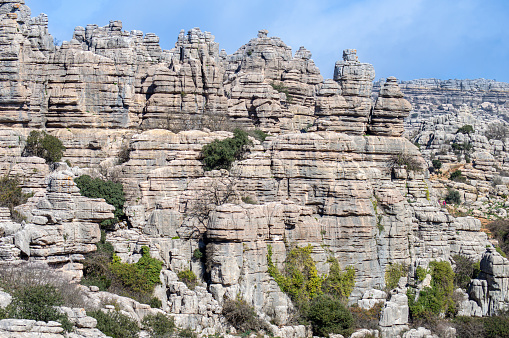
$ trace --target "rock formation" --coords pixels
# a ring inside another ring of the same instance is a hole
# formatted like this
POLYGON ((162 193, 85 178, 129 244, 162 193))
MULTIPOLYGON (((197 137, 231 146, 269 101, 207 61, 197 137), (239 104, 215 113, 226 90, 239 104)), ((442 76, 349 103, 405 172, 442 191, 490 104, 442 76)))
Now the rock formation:
MULTIPOLYGON (((295 53, 277 37, 269 37, 265 30, 234 53, 228 56, 210 34, 196 29, 180 33, 174 48, 163 51, 156 35, 122 31, 122 22, 112 20, 107 27, 77 27, 71 40, 55 47, 49 34, 45 15, 30 19, 30 11, 21 0, 0 0, 0 57, 2 61, 0 85, 0 172, 19 177, 24 191, 34 193, 27 203, 16 208, 26 219, 20 223, 9 220, 8 209, 0 209, 0 258, 2 262, 41 261, 80 277, 83 255, 94 250, 99 238, 99 222, 112 217, 113 207, 101 200, 82 197, 72 179, 85 173, 122 182, 128 199, 124 210, 128 219, 108 231, 107 238, 123 261, 136 263, 142 246, 149 246, 151 255, 165 262, 155 294, 163 302, 162 309, 173 314, 179 327, 189 327, 207 335, 227 332, 221 313, 224 298, 241 298, 254 307, 260 317, 275 324, 270 327, 274 336, 301 337, 311 334, 304 326, 287 326, 294 305, 266 270, 269 245, 276 265, 281 269, 289 247, 310 245, 319 274, 328 274, 331 256, 337 259, 342 267, 351 266, 355 269, 355 287, 349 300, 368 308, 382 298, 371 290, 385 287, 385 269, 391 262, 413 267, 460 254, 479 259, 486 249, 486 235, 478 232, 481 225, 471 218, 455 218, 440 205, 420 150, 402 135, 404 120, 412 108, 394 78, 390 77, 380 90, 375 104, 371 98, 374 75, 373 65, 359 62, 355 50, 344 50, 342 59, 335 64, 334 78, 324 80, 304 46, 295 53), (204 171, 201 149, 209 143, 231 137, 233 126, 266 131, 269 135, 263 142, 252 138, 249 151, 228 170, 204 171), (66 149, 62 163, 49 167, 42 159, 21 156, 31 129, 43 129, 61 139, 66 149), (193 291, 177 280, 176 273, 189 268, 200 277, 200 284, 193 291), (192 259, 195 249, 205 249, 206 263, 192 259)), ((385 305, 381 323, 386 335, 401 331, 409 321, 404 284, 385 305)), ((139 320, 147 306, 133 304, 123 310, 139 320)), ((475 165, 490 168, 491 157, 480 154, 475 165)), ((475 289, 479 299, 492 297, 475 289)))

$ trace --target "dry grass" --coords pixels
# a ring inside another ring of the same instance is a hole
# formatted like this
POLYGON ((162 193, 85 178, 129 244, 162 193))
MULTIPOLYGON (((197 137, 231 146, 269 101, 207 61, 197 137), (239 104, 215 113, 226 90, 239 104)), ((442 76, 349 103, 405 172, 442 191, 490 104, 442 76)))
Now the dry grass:
POLYGON ((23 263, 16 265, 0 265, 0 287, 10 293, 29 287, 40 285, 50 285, 54 287, 61 293, 63 300, 63 305, 69 307, 91 308, 91 305, 87 303, 85 292, 80 288, 78 284, 73 283, 60 272, 56 271, 44 264, 28 263, 23 263))

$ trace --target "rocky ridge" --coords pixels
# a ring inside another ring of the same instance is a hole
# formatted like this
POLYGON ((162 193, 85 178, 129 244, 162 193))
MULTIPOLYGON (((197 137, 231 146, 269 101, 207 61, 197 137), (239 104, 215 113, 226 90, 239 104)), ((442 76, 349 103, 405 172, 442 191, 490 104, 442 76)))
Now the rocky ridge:
MULTIPOLYGON (((124 32, 120 21, 113 21, 107 26, 76 27, 72 40, 54 47, 44 15, 32 19, 23 0, 0 0, 0 43, 4 48, 0 57, 8 66, 2 67, 0 111, 0 173, 18 176, 25 191, 35 193, 28 203, 16 209, 27 218, 22 224, 9 220, 8 209, 2 210, 0 256, 4 262, 40 261, 80 278, 83 255, 94 250, 99 238, 99 222, 111 217, 113 208, 101 200, 82 197, 72 179, 86 173, 123 182, 128 199, 125 209, 129 222, 120 223, 106 235, 123 261, 136 262, 143 244, 149 246, 151 255, 165 262, 156 296, 162 300, 163 310, 174 315, 178 326, 191 328, 205 335, 226 331, 227 326, 220 315, 223 299, 241 297, 256 309, 261 318, 276 323, 272 328, 275 336, 298 337, 310 335, 305 327, 287 326, 293 305, 267 271, 268 246, 273 248, 273 260, 281 269, 289 246, 313 245, 312 255, 320 274, 329 273, 329 257, 337 258, 342 267, 354 266, 357 280, 350 301, 373 305, 375 290, 385 287, 384 273, 390 262, 424 267, 432 260, 448 260, 456 253, 479 259, 495 259, 501 267, 509 263, 486 253, 486 237, 473 217, 455 218, 440 205, 419 149, 402 136, 404 120, 412 108, 393 77, 382 86, 375 104, 371 99, 374 70, 372 65, 358 61, 355 50, 344 50, 342 59, 335 64, 334 78, 324 80, 306 48, 301 47, 293 56, 290 48, 264 30, 232 55, 225 55, 210 33, 195 29, 180 33, 173 50, 162 50, 155 35, 138 31, 124 32), (271 134, 262 142, 254 140, 249 152, 229 170, 204 171, 200 151, 205 144, 232 136, 231 125, 260 129, 271 134), (29 130, 41 128, 62 140, 66 148, 62 164, 50 169, 42 159, 21 156, 29 130), (201 277, 201 285, 192 291, 176 279, 175 273, 188 267, 201 277), (194 249, 206 247, 206 264, 192 259, 194 249), (124 148, 130 153, 127 159, 118 158, 124 148)), ((409 321, 404 284, 385 305, 381 321, 382 335, 389 336, 403 330, 409 321)), ((495 285, 506 275, 486 269, 478 284, 491 286, 491 293, 472 289, 471 296, 485 314, 493 313, 507 302, 505 293, 497 293, 495 285)))

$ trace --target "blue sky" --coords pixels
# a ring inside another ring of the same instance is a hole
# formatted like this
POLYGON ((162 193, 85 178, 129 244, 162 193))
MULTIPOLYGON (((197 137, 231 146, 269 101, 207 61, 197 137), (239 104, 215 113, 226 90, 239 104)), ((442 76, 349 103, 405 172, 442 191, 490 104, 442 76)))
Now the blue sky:
POLYGON ((159 35, 162 49, 171 49, 174 45, 180 30, 198 27, 213 34, 220 46, 230 54, 257 35, 258 29, 269 29, 269 36, 278 36, 295 51, 303 45, 312 52, 313 58, 325 78, 331 78, 335 61, 341 58, 343 49, 357 48, 360 61, 374 64, 377 78, 392 76, 405 80, 431 77, 443 79, 488 78, 509 83, 509 0, 290 0, 263 0, 259 1, 227 0, 222 1, 208 0, 155 0, 144 2, 137 0, 90 0, 82 1, 60 0, 26 0, 26 4, 32 9, 32 17, 45 12, 49 17, 49 29, 51 34, 59 40, 70 40, 75 26, 91 24, 107 25, 110 20, 122 20, 124 30, 140 29, 145 33, 151 32, 159 35))

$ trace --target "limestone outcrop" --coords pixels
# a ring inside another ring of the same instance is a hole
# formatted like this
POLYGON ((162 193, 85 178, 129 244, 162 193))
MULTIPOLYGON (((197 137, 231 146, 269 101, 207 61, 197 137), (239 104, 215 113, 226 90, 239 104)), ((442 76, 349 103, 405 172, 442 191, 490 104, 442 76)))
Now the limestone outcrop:
MULTIPOLYGON (((432 158, 403 136, 404 120, 412 108, 394 77, 388 79, 372 102, 374 66, 359 62, 355 50, 347 49, 335 66, 334 79, 323 79, 308 50, 301 46, 295 53, 278 37, 269 37, 266 29, 230 56, 222 51, 212 35, 196 28, 179 34, 174 49, 162 50, 157 35, 138 31, 124 32, 120 21, 112 21, 105 28, 92 25, 76 28, 72 39, 56 47, 47 31, 47 17, 32 18, 22 0, 0 0, 0 44, 3 48, 0 87, 0 174, 18 178, 25 193, 34 193, 27 203, 15 208, 26 220, 13 222, 8 208, 0 208, 0 258, 5 265, 25 260, 42 261, 80 279, 84 255, 95 250, 100 237, 99 222, 112 217, 114 208, 102 200, 83 197, 73 180, 84 173, 122 183, 126 192, 125 219, 106 230, 106 237, 122 261, 132 263, 140 259, 141 246, 148 246, 151 256, 164 261, 161 282, 154 294, 162 303, 161 310, 91 288, 87 291, 91 300, 97 304, 106 299, 119 303, 123 311, 139 322, 146 314, 161 312, 171 313, 179 327, 194 329, 206 336, 231 330, 221 314, 224 299, 243 298, 269 326, 275 336, 299 338, 312 334, 305 326, 290 326, 293 304, 268 271, 268 255, 281 270, 291 247, 311 245, 311 255, 321 276, 329 273, 330 257, 338 260, 342 269, 350 265, 355 271, 355 286, 349 301, 367 309, 384 301, 381 323, 383 337, 399 334, 408 324, 408 307, 404 284, 392 293, 388 302, 384 291, 386 266, 397 263, 412 267, 460 254, 506 266, 486 250, 487 238, 476 219, 467 217, 455 218, 442 206, 436 192, 447 188, 444 182, 432 182, 427 169, 432 158), (250 137, 251 143, 230 169, 206 171, 202 162, 204 145, 234 136, 231 129, 238 126, 250 130, 257 128, 269 134, 265 139, 250 137), (40 128, 60 139, 66 148, 61 163, 47 165, 43 159, 22 156, 29 131, 40 128), (178 279, 177 272, 189 269, 198 276, 198 285, 193 291, 178 279), (196 250, 206 257, 196 260, 196 250)), ((441 116, 443 130, 423 127, 416 141, 435 150, 444 139, 475 143, 478 151, 467 177, 477 178, 477 192, 465 186, 464 198, 475 199, 492 177, 498 158, 489 155, 490 149, 505 149, 505 144, 487 142, 481 135, 452 134, 461 122, 441 116)), ((470 298, 491 314, 509 302, 496 285, 505 275, 483 263, 485 279, 474 282, 470 298), (494 296, 500 305, 487 305, 494 296)), ((417 330, 406 336, 426 336, 427 332, 417 330)), ((358 336, 377 333, 367 330, 354 333, 358 336)))
POLYGON ((496 314, 503 310, 507 310, 508 296, 509 298, 508 290, 509 274, 508 276, 509 261, 498 253, 494 248, 490 247, 482 257, 481 264, 481 272, 478 278, 473 280, 468 291, 470 299, 475 301, 482 312, 483 316, 496 314))
POLYGON ((400 90, 395 77, 389 77, 381 89, 375 104, 371 117, 371 122, 369 128, 369 132, 375 135, 395 136, 398 137, 402 135, 404 131, 404 120, 408 115, 412 108, 410 103, 403 98, 403 94, 400 90))

